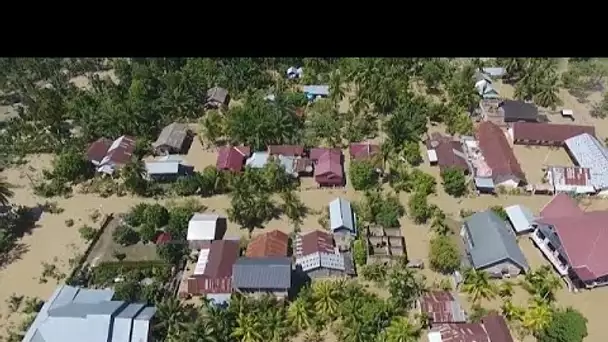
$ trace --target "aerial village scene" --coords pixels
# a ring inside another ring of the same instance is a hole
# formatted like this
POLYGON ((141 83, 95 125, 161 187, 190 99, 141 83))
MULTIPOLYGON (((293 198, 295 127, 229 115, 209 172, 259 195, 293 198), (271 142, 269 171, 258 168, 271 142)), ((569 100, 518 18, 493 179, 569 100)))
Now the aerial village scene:
POLYGON ((608 295, 608 219, 608 97, 605 89, 608 60, 593 58, 1 58, 0 69, 0 340, 11 342, 174 342, 603 342, 608 340, 604 308, 608 295))

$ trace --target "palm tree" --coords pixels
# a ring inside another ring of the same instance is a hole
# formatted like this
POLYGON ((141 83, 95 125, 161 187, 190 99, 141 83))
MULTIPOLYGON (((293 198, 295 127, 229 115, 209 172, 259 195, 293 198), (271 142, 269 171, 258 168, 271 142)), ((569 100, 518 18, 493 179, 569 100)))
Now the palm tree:
POLYGON ((421 333, 420 327, 411 324, 409 320, 405 317, 397 317, 391 321, 389 326, 386 330, 386 342, 414 342, 419 340, 421 333))
POLYGON ((314 305, 315 311, 319 313, 322 317, 331 318, 336 317, 338 312, 339 304, 339 299, 341 295, 340 291, 336 283, 332 281, 327 280, 318 282, 313 285, 313 297, 315 301, 314 305))
POLYGON ((553 301, 555 298, 555 291, 556 291, 562 288, 562 284, 559 278, 554 275, 551 269, 547 266, 541 266, 540 268, 525 275, 524 280, 520 283, 523 288, 538 299, 545 301, 553 301))
POLYGON ((200 120, 200 127, 201 131, 208 142, 212 144, 216 142, 219 138, 223 137, 225 132, 225 127, 223 117, 217 110, 210 110, 205 113, 205 117, 200 120))
POLYGON ((520 320, 524 312, 524 310, 523 309, 519 307, 514 305, 511 300, 506 300, 501 306, 501 310, 502 314, 508 321, 519 320, 520 320))
POLYGON ((180 336, 180 339, 175 341, 183 341, 212 342, 220 342, 220 335, 215 327, 215 323, 210 321, 207 317, 201 316, 193 324, 189 326, 184 335, 186 336, 180 336))
POLYGON ((546 303, 542 301, 537 300, 533 300, 532 304, 528 308, 523 315, 522 319, 522 326, 530 333, 535 335, 544 330, 551 322, 553 312, 551 307, 546 303))
POLYGON ((257 316, 240 313, 237 319, 237 326, 232 333, 231 336, 237 338, 241 342, 262 342, 263 338, 261 332, 263 327, 257 316))
POLYGON ((495 294, 495 289, 494 285, 490 283, 490 279, 488 273, 482 271, 478 271, 474 269, 469 269, 464 272, 464 282, 462 288, 463 292, 469 295, 471 301, 477 304, 483 299, 489 299, 494 298, 495 294))
POLYGON ((4 180, 0 179, 0 206, 7 206, 10 202, 9 200, 14 194, 12 190, 10 190, 10 184, 4 180))
POLYGON ((303 298, 298 298, 290 304, 288 310, 287 315, 293 327, 299 330, 304 330, 308 329, 311 325, 311 313, 309 305, 303 298))
POLYGON ((514 290, 514 286, 513 282, 509 281, 503 281, 498 288, 498 295, 502 298, 511 298, 513 295, 514 290))
POLYGON ((269 342, 280 342, 284 341, 287 337, 288 333, 290 329, 289 322, 286 318, 284 309, 281 307, 277 307, 275 302, 272 309, 266 311, 263 317, 262 323, 268 333, 265 340, 269 342))
POLYGON ((450 233, 450 229, 446 222, 446 215, 440 208, 436 207, 433 211, 433 216, 431 224, 431 228, 438 234, 441 235, 447 235, 450 233))
POLYGON ((343 85, 344 81, 339 69, 337 69, 330 74, 329 85, 330 94, 330 98, 335 106, 343 99, 345 95, 345 90, 343 85))
POLYGON ((292 223, 294 227, 294 231, 299 232, 302 221, 306 214, 307 208, 294 191, 287 191, 280 194, 281 198, 284 202, 282 207, 283 211, 292 223))
POLYGON ((184 331, 187 327, 187 323, 189 319, 189 310, 192 307, 186 307, 175 297, 169 297, 158 304, 156 316, 158 324, 154 328, 157 336, 163 336, 164 333, 171 335, 184 331))

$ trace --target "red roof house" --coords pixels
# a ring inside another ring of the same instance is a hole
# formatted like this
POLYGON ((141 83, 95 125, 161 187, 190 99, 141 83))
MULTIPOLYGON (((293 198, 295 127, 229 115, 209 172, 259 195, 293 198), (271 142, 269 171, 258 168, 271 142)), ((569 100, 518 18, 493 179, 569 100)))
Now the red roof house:
POLYGON ((218 152, 218 156, 216 164, 216 169, 221 170, 236 172, 240 172, 245 164, 245 160, 250 154, 250 148, 245 146, 223 146, 218 152))
POLYGON ((337 152, 333 150, 328 150, 317 159, 314 171, 314 177, 316 182, 321 186, 341 186, 345 184, 342 161, 342 155, 341 151, 337 152))
POLYGON ((464 323, 442 324, 433 327, 428 333, 429 341, 458 342, 512 342, 514 341, 503 317, 495 314, 491 314, 483 317, 479 323, 464 323))
POLYGON ((97 171, 109 174, 111 174, 118 168, 128 163, 132 159, 136 146, 135 138, 124 135, 113 141, 103 138, 101 138, 91 144, 87 151, 87 158, 97 167, 97 171))
POLYGON ((300 235, 296 239, 295 246, 295 252, 296 256, 301 256, 308 255, 319 252, 322 253, 334 253, 335 249, 332 235, 326 232, 318 230, 313 231, 300 235))
POLYGON ((562 146, 566 140, 584 133, 595 136, 595 128, 592 126, 586 126, 562 124, 539 123, 525 122, 514 122, 512 128, 513 144, 536 145, 562 146))
POLYGON ((466 322, 466 315, 459 303, 451 293, 446 291, 432 291, 420 297, 419 304, 420 310, 422 314, 427 314, 432 324, 451 323, 459 323, 466 322))
POLYGON ((172 237, 171 237, 170 233, 166 232, 161 232, 157 237, 155 242, 157 245, 161 245, 171 241, 172 237))
MULTIPOLYGON (((190 277, 187 281, 187 293, 194 295, 217 294, 227 294, 231 293, 232 289, 231 281, 233 265, 239 257, 239 241, 227 240, 217 240, 212 242, 208 250, 201 250, 202 253, 208 252, 207 258, 203 261, 205 264, 203 273, 190 277)), ((200 256, 198 261, 201 262, 200 256)))
POLYGON ((310 151, 309 157, 312 161, 317 162, 322 155, 329 151, 338 154, 338 152, 341 156, 342 152, 341 149, 337 148, 326 148, 320 147, 322 148, 311 148, 310 151))
POLYGON ((565 194, 558 194, 541 211, 541 217, 536 221, 537 228, 531 238, 540 249, 561 274, 569 277, 575 287, 595 287, 606 283, 602 278, 608 276, 608 228, 606 224, 608 220, 608 211, 594 211, 586 212, 580 209, 575 201, 565 194))
POLYGON ((101 138, 91 144, 88 149, 86 155, 87 155, 87 159, 95 165, 99 165, 105 156, 109 148, 112 144, 112 140, 105 138, 101 138))
POLYGON ((466 173, 470 172, 469 171, 469 167, 466 160, 466 156, 464 154, 461 143, 457 141, 442 141, 435 147, 435 151, 437 156, 437 163, 441 171, 442 170, 449 167, 457 168, 462 170, 466 173))
POLYGON ((483 155, 485 162, 492 171, 492 178, 495 184, 499 185, 507 180, 511 180, 519 182, 525 181, 525 175, 504 133, 500 127, 489 121, 485 121, 480 124, 477 129, 477 139, 479 143, 479 147, 483 155))
POLYGON ((295 145, 269 145, 268 148, 268 152, 270 155, 274 155, 293 156, 291 157, 299 156, 303 156, 304 154, 304 148, 303 146, 295 145))
POLYGON ((251 240, 247 247, 246 254, 247 257, 254 257, 258 258, 269 257, 285 257, 288 253, 289 236, 283 232, 275 230, 270 232, 260 235, 251 240))
POLYGON ((367 143, 354 143, 349 145, 349 151, 351 159, 356 160, 367 160, 381 152, 380 146, 378 145, 367 143))

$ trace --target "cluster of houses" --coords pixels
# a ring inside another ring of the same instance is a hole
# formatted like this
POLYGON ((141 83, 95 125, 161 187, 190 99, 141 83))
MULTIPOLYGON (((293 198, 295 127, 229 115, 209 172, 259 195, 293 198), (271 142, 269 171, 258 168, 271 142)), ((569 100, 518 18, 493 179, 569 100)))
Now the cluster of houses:
POLYGON ((468 318, 458 299, 457 295, 446 291, 432 291, 421 296, 417 303, 417 309, 419 314, 428 316, 430 328, 427 337, 429 342, 513 342, 514 340, 509 330, 507 323, 503 317, 493 313, 481 318, 479 322, 468 322, 468 318))
POLYGON ((356 272, 352 256, 349 251, 352 238, 357 235, 356 218, 349 201, 339 198, 329 203, 330 232, 316 230, 296 235, 293 239, 283 232, 277 230, 258 235, 250 241, 243 253, 239 239, 225 238, 226 226, 226 219, 217 215, 205 214, 194 214, 189 223, 187 237, 189 246, 197 260, 195 265, 186 269, 178 292, 181 297, 202 296, 219 304, 229 302, 231 294, 236 292, 249 295, 270 294, 281 299, 286 298, 294 286, 294 279, 341 277, 355 276, 356 272))
MULTIPOLYGON (((522 186, 529 192, 552 194, 563 192, 604 196, 608 194, 608 152, 603 144, 596 136, 594 126, 589 126, 541 122, 536 106, 521 101, 505 100, 495 100, 496 111, 492 114, 487 110, 483 110, 483 120, 477 127, 475 136, 462 136, 458 139, 434 134, 427 140, 427 153, 429 162, 442 168, 451 167, 459 168, 472 178, 479 193, 494 193, 498 187, 515 188, 522 186), (564 147, 576 166, 548 165, 544 168, 546 182, 541 184, 528 184, 525 174, 513 151, 513 145, 564 147)), ((485 106, 489 100, 482 100, 481 108, 485 106)))
POLYGON ((156 308, 145 304, 113 300, 114 291, 110 289, 87 289, 65 285, 60 285, 44 304, 23 337, 22 342, 71 342, 94 341, 114 341, 135 342, 150 341, 152 328, 155 323, 156 308))
MULTIPOLYGON (((318 186, 345 186, 346 178, 344 170, 344 157, 341 149, 335 148, 316 147, 308 149, 303 146, 295 145, 269 145, 266 151, 260 151, 252 152, 248 146, 225 146, 219 149, 216 164, 218 170, 234 172, 241 172, 245 167, 256 168, 263 168, 268 162, 277 161, 287 173, 296 178, 313 176, 318 186)), ((380 153, 380 146, 369 143, 352 143, 349 148, 351 160, 369 160, 380 153)))

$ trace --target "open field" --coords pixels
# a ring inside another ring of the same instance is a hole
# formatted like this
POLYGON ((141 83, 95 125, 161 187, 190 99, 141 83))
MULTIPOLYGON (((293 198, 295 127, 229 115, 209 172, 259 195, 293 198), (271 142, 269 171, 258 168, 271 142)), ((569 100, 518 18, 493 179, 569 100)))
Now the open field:
POLYGON ((117 261, 113 254, 118 253, 124 253, 126 256, 125 260, 134 261, 155 260, 157 257, 156 250, 156 246, 152 243, 145 244, 141 242, 128 246, 124 246, 114 243, 112 235, 116 228, 120 226, 120 219, 115 217, 108 224, 106 228, 96 243, 87 259, 87 263, 94 266, 103 261, 117 261))
POLYGON ((547 167, 548 165, 563 166, 572 166, 574 165, 564 148, 539 146, 534 146, 514 145, 513 150, 515 155, 526 175, 527 180, 529 184, 540 184, 545 174, 542 169, 547 167))

